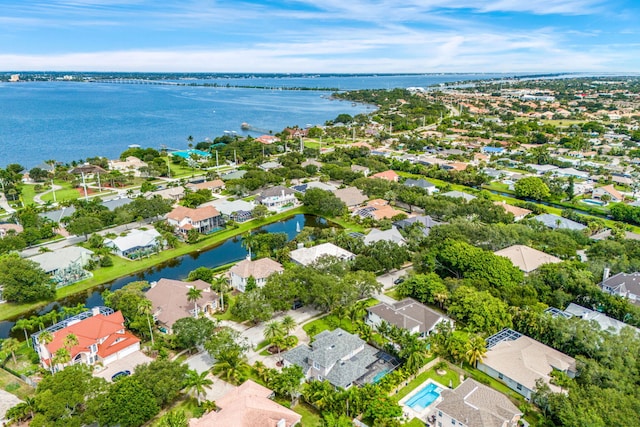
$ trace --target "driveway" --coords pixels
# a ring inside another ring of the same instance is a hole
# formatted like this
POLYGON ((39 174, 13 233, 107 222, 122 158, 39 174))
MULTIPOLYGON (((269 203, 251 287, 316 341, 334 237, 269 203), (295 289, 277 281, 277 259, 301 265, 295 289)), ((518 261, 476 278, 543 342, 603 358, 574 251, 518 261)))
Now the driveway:
POLYGON ((200 373, 210 370, 216 362, 205 350, 188 358, 185 362, 188 365, 189 369, 195 370, 200 373))
POLYGON ((406 275, 412 268, 411 266, 405 268, 389 272, 377 277, 378 282, 383 285, 383 290, 387 290, 395 286, 394 281, 399 278, 406 275))
POLYGON ((106 379, 107 381, 111 381, 111 377, 116 373, 122 371, 127 370, 133 373, 135 369, 135 367, 142 364, 151 362, 153 359, 147 356, 140 351, 137 351, 108 365, 102 370, 98 372, 94 372, 94 376, 106 379))
POLYGON ((4 390, 0 389, 0 425, 4 425, 6 411, 12 407, 22 402, 19 398, 12 394, 4 390))

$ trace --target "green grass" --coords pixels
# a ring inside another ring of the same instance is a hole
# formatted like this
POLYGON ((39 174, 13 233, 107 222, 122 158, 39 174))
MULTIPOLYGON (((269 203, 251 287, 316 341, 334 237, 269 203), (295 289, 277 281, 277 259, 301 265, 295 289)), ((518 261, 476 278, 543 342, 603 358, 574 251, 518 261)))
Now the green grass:
POLYGON ((28 397, 32 397, 35 393, 35 390, 20 379, 8 372, 3 369, 0 369, 0 388, 9 392, 15 395, 19 398, 23 400, 28 397))
POLYGON ((424 372, 419 375, 392 397, 394 401, 398 402, 418 387, 428 379, 431 379, 441 384, 446 387, 451 383, 454 389, 460 384, 459 374, 455 371, 448 367, 446 370, 446 374, 442 376, 438 375, 435 368, 433 368, 424 372))
MULTIPOLYGON (((339 327, 350 333, 356 333, 354 322, 347 318, 340 320, 335 314, 328 314, 304 325, 303 326, 303 330, 311 337, 325 330, 333 330, 339 327), (313 335, 311 335, 309 331, 315 328, 313 335)), ((372 298, 367 301, 367 307, 370 307, 379 303, 377 300, 372 298)))
POLYGON ((292 410, 302 416, 301 423, 301 427, 322 427, 322 422, 321 417, 319 412, 309 405, 303 402, 299 402, 292 410))
POLYGON ((23 202, 25 206, 27 206, 34 203, 34 197, 36 193, 35 190, 35 185, 27 184, 26 184, 21 187, 21 197, 23 202))
POLYGON ((412 418, 410 421, 404 424, 403 425, 403 426, 410 427, 423 427, 425 426, 424 422, 417 418, 412 418))
POLYGON ((394 288, 384 292, 384 296, 385 295, 395 300, 400 300, 401 298, 396 289, 394 288))
POLYGON ((500 381, 491 377, 484 373, 469 365, 465 364, 464 367, 465 372, 472 378, 483 384, 487 385, 492 388, 508 396, 513 399, 517 400, 518 404, 523 403, 524 399, 521 395, 516 392, 508 387, 507 385, 500 381))
MULTIPOLYGON (((134 261, 126 260, 116 256, 112 257, 114 263, 112 267, 99 268, 93 272, 93 277, 57 290, 56 299, 60 299, 81 292, 122 277, 148 269, 168 260, 191 253, 206 250, 228 239, 246 232, 252 229, 299 214, 309 213, 303 206, 297 208, 271 216, 259 221, 255 220, 240 224, 238 228, 227 229, 223 231, 206 236, 196 244, 181 244, 177 248, 165 250, 148 258, 134 261)), ((0 306, 0 321, 15 317, 31 310, 47 305, 51 301, 43 301, 34 303, 23 304, 5 303, 0 306)))

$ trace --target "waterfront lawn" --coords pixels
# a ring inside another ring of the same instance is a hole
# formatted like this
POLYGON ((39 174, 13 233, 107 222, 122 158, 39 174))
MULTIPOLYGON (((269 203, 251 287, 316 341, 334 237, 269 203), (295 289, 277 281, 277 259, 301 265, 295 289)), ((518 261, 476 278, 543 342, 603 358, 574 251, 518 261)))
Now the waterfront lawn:
POLYGON ((407 385, 398 391, 392 398, 396 402, 398 402, 412 391, 418 387, 428 379, 431 379, 446 387, 451 383, 454 389, 460 384, 459 374, 448 366, 446 369, 446 374, 441 376, 436 373, 436 368, 434 367, 422 373, 415 378, 407 385))
MULTIPOLYGON (((92 272, 93 277, 56 290, 56 299, 60 299, 109 282, 119 278, 143 271, 164 262, 186 254, 206 250, 228 239, 246 232, 252 229, 296 215, 308 213, 304 206, 273 215, 259 221, 253 220, 241 224, 236 228, 230 228, 204 237, 198 242, 194 244, 180 244, 176 248, 164 250, 147 258, 134 261, 126 260, 116 256, 111 256, 114 262, 113 266, 100 268, 92 272)), ((46 305, 52 301, 39 301, 41 302, 23 304, 5 303, 0 305, 0 320, 6 320, 46 305)))

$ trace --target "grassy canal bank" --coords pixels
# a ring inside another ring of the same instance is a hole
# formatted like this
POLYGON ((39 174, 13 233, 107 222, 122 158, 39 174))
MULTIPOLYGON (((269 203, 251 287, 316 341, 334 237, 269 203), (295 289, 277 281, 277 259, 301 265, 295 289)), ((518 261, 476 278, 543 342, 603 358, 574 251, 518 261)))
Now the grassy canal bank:
MULTIPOLYGON (((93 277, 59 289, 56 295, 56 301, 91 289, 129 275, 137 273, 178 257, 189 254, 207 250, 229 239, 254 229, 280 221, 298 214, 306 214, 310 213, 305 207, 301 206, 291 210, 273 215, 261 220, 252 220, 239 225, 238 228, 232 228, 204 237, 198 242, 194 244, 181 243, 178 247, 162 251, 147 258, 133 261, 113 256, 113 266, 100 268, 93 272, 93 277)), ((30 311, 40 309, 53 301, 41 301, 36 303, 20 304, 14 304, 8 303, 0 304, 0 321, 14 318, 30 311)), ((338 221, 337 223, 342 226, 349 225, 338 221)))

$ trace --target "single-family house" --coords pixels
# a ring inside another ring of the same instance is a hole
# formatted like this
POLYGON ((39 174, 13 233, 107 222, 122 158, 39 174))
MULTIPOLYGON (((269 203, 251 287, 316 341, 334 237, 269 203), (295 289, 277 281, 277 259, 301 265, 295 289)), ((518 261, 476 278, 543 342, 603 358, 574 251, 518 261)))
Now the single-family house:
POLYGON ((359 165, 351 165, 351 170, 352 172, 361 173, 366 177, 368 177, 370 170, 368 167, 359 165))
POLYGON ((213 193, 219 193, 225 189, 225 183, 221 179, 212 180, 198 183, 189 183, 184 186, 190 190, 195 192, 199 190, 209 190, 213 193))
POLYGON ((260 164, 258 167, 265 171, 269 171, 275 169, 282 168, 283 166, 279 163, 274 161, 271 161, 260 164))
POLYGON ((466 202, 470 202, 471 200, 476 199, 476 196, 463 192, 455 190, 447 192, 443 193, 440 193, 441 196, 458 199, 459 198, 465 200, 466 202))
POLYGON ((353 208, 361 205, 366 202, 368 198, 358 188, 354 187, 348 187, 336 190, 335 189, 334 195, 338 198, 345 203, 348 208, 353 208))
POLYGON ((134 156, 130 156, 121 161, 120 159, 114 160, 108 160, 108 169, 118 171, 124 174, 132 173, 134 176, 139 177, 143 176, 143 168, 147 168, 148 164, 140 159, 134 156))
POLYGON ((436 221, 429 215, 421 215, 403 219, 392 223, 398 228, 405 230, 415 224, 420 224, 421 227, 425 236, 428 236, 431 228, 440 225, 444 223, 436 221))
POLYGON ((355 259, 355 254, 354 254, 331 243, 325 243, 307 248, 304 247, 291 251, 289 255, 292 261, 298 264, 306 266, 312 264, 322 257, 325 256, 329 256, 337 258, 343 261, 351 261, 355 259))
POLYGON ((432 412, 433 425, 440 427, 458 426, 463 427, 518 427, 520 418, 523 414, 511 401, 508 397, 497 391, 472 379, 468 378, 454 390, 448 389, 443 389, 439 399, 432 412))
POLYGON ((309 182, 297 185, 290 187, 295 191, 304 194, 307 190, 312 189, 318 189, 331 192, 333 193, 337 188, 335 185, 329 183, 325 183, 318 181, 309 182))
POLYGON ((218 310, 219 304, 219 297, 217 293, 211 290, 211 285, 201 280, 189 282, 163 278, 158 281, 151 283, 151 288, 146 291, 146 297, 152 302, 153 314, 154 318, 160 326, 170 333, 174 323, 180 319, 188 317, 196 317, 201 313, 212 314, 218 310), (195 301, 189 301, 188 292, 192 287, 201 291, 201 296, 195 301))
POLYGON ((399 176, 395 171, 391 170, 387 170, 387 171, 380 172, 369 176, 369 178, 378 179, 382 179, 393 182, 398 182, 399 180, 399 176))
POLYGON ((592 194, 592 198, 595 199, 616 203, 624 201, 624 195, 613 186, 613 184, 602 186, 593 189, 592 194), (602 198, 605 197, 605 200, 602 198))
POLYGON ((184 236, 191 230, 195 230, 200 233, 205 234, 209 233, 224 226, 224 220, 220 212, 214 206, 206 206, 195 208, 190 208, 182 206, 178 206, 166 215, 167 222, 176 229, 177 232, 184 236))
POLYGON ((284 367, 296 365, 302 368, 307 380, 329 381, 334 387, 349 388, 353 385, 362 385, 375 382, 394 369, 399 364, 393 357, 369 345, 359 337, 338 328, 332 331, 326 330, 316 335, 310 345, 302 344, 283 354, 284 367))
POLYGON ((578 170, 574 168, 559 168, 553 171, 553 176, 564 177, 572 177, 580 179, 588 179, 590 175, 588 172, 578 170))
POLYGON ((478 362, 477 368, 481 371, 492 377, 500 380, 513 390, 530 400, 536 385, 536 380, 540 379, 549 386, 553 392, 561 392, 561 388, 551 383, 551 372, 555 370, 566 373, 572 379, 576 373, 575 359, 533 339, 510 329, 505 329, 487 339, 487 352, 482 361, 478 362))
POLYGON ((626 298, 631 302, 637 305, 640 305, 640 272, 628 273, 619 273, 609 277, 609 270, 607 267, 604 273, 603 280, 600 285, 602 291, 613 295, 617 295, 621 297, 626 298))
POLYGON ((500 202, 501 201, 495 201, 494 204, 503 208, 507 213, 511 213, 514 217, 514 221, 519 221, 523 219, 528 215, 532 213, 531 210, 508 204, 504 201, 500 202))
POLYGON ((405 245, 406 243, 404 238, 397 228, 395 226, 391 226, 393 227, 387 230, 382 230, 374 228, 364 237, 364 241, 365 245, 370 245, 376 242, 381 241, 386 241, 398 244, 399 245, 405 245))
POLYGON ((592 310, 574 303, 570 303, 565 310, 558 313, 555 308, 551 307, 544 311, 555 317, 559 314, 567 318, 575 317, 590 322, 592 321, 596 323, 601 330, 608 331, 618 335, 622 329, 626 327, 631 328, 640 336, 640 329, 629 325, 616 319, 610 317, 605 314, 598 311, 592 310))
POLYGON ((542 223, 546 226, 552 229, 565 229, 579 231, 585 230, 587 227, 584 225, 566 218, 553 214, 544 213, 533 218, 533 220, 538 221, 542 223))
POLYGON ((264 258, 252 260, 248 257, 233 266, 229 271, 229 275, 231 282, 231 286, 241 292, 245 292, 246 286, 249 278, 254 277, 257 288, 263 287, 270 276, 274 274, 281 274, 284 270, 283 266, 279 263, 269 258, 264 258))
POLYGON ((166 200, 179 201, 184 197, 185 193, 185 188, 181 186, 175 187, 170 187, 146 193, 144 195, 145 198, 150 198, 155 196, 159 196, 166 200))
POLYGON ((433 332, 438 324, 445 322, 453 325, 453 321, 444 315, 411 298, 406 298, 391 304, 384 302, 380 303, 367 309, 367 315, 365 322, 373 328, 377 328, 382 322, 386 322, 390 325, 394 325, 411 333, 416 333, 423 337, 427 336, 433 332))
POLYGON ((393 218, 399 215, 405 214, 405 212, 396 209, 389 205, 387 201, 382 199, 375 199, 368 202, 366 206, 355 211, 354 214, 363 218, 371 218, 376 220, 389 219, 393 218))
POLYGON ((34 347, 39 355, 42 366, 47 369, 57 370, 69 365, 82 363, 90 366, 99 363, 107 365, 139 350, 140 346, 140 340, 125 329, 123 313, 104 307, 94 307, 92 310, 65 320, 45 329, 52 337, 51 342, 38 339, 44 330, 32 335, 34 347), (55 353, 61 349, 66 349, 69 353, 70 361, 54 363, 55 353), (78 343, 69 347, 65 341, 69 335, 75 335, 78 343))
POLYGON ((296 192, 293 190, 280 185, 263 190, 255 199, 256 202, 265 206, 270 210, 278 210, 288 206, 293 206, 297 204, 298 200, 296 197, 296 192))
POLYGON ((541 266, 550 263, 559 263, 563 261, 556 257, 525 245, 513 245, 511 246, 494 252, 495 255, 506 257, 517 267, 526 274, 533 272, 541 266))
POLYGON ((222 397, 216 400, 217 410, 208 412, 199 419, 191 419, 188 427, 209 427, 213 426, 236 427, 294 427, 300 424, 302 416, 291 410, 271 400, 274 395, 273 391, 250 380, 248 380, 238 387, 234 388, 222 397))
POLYGON ((58 288, 71 284, 89 277, 91 277, 91 273, 85 270, 86 266, 92 258, 94 254, 92 250, 77 246, 70 246, 58 249, 53 252, 46 252, 35 255, 29 259, 39 265, 46 273, 50 275, 58 288))
POLYGON ((271 135, 265 135, 267 134, 260 136, 255 139, 256 141, 266 145, 269 145, 279 141, 279 138, 275 136, 271 135))
POLYGON ((3 238, 10 234, 18 234, 24 231, 23 227, 19 224, 7 223, 1 223, 0 226, 0 238, 3 238))
POLYGON ((526 164, 525 166, 526 168, 531 169, 538 175, 543 175, 547 173, 552 172, 558 169, 558 167, 553 165, 546 164, 542 165, 534 164, 526 164))
POLYGON ((237 171, 232 171, 221 175, 221 179, 224 181, 234 180, 238 179, 242 179, 247 172, 247 170, 235 170, 237 171))
POLYGON ((125 236, 120 236, 113 239, 106 238, 103 245, 114 249, 115 254, 122 257, 132 259, 136 259, 154 252, 157 252, 162 246, 160 233, 152 228, 147 230, 139 229, 130 230, 125 236))
POLYGON ((254 203, 240 199, 231 201, 227 199, 220 199, 208 203, 215 207, 222 215, 223 219, 228 220, 232 220, 236 222, 244 222, 252 218, 252 212, 255 207, 254 203))
POLYGON ((424 179, 413 179, 409 178, 404 181, 403 185, 409 187, 417 187, 422 189, 426 191, 430 196, 434 193, 439 191, 437 187, 432 183, 424 179))

